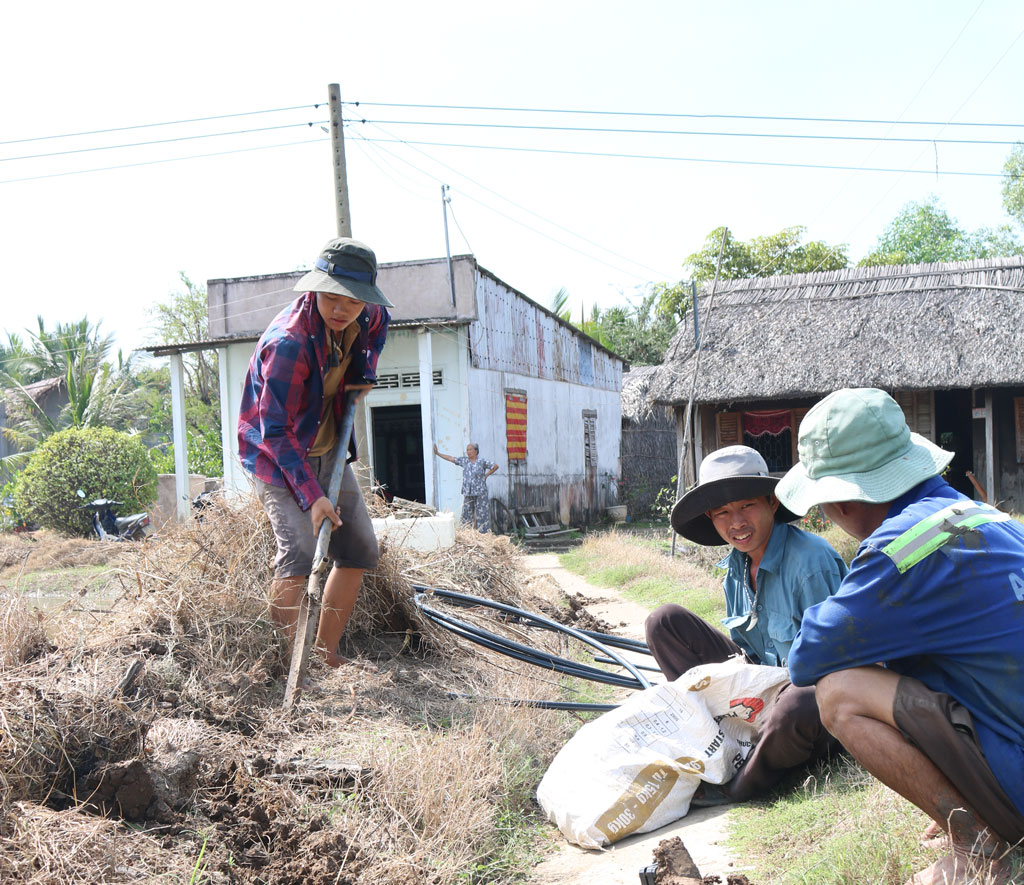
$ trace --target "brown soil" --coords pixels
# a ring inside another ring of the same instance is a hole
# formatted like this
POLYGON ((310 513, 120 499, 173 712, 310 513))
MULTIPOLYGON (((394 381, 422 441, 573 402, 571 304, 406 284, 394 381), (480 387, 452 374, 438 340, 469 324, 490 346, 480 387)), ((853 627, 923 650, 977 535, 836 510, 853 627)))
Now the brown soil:
MULTIPOLYGON (((653 853, 656 866, 655 880, 657 885, 722 885, 722 877, 713 874, 702 876, 681 839, 677 836, 660 842, 653 853)), ((725 885, 753 885, 744 874, 729 874, 725 881, 725 885)))

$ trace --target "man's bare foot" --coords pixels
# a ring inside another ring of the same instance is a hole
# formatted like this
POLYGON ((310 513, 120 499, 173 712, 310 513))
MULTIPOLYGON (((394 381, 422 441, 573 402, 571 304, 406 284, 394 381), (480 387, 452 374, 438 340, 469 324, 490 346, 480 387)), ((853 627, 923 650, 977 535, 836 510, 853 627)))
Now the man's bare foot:
POLYGON ((336 652, 329 652, 321 646, 317 645, 316 650, 321 656, 327 665, 332 668, 338 668, 350 665, 368 672, 377 672, 377 667, 368 661, 354 661, 341 655, 336 652))
POLYGON ((1005 861, 998 859, 994 860, 983 855, 973 854, 963 850, 955 849, 911 878, 905 885, 975 885, 980 882, 986 885, 1010 885, 1010 869, 1005 861))
POLYGON ((922 834, 920 839, 920 843, 923 847, 937 849, 943 849, 948 850, 950 845, 948 836, 944 829, 935 821, 931 821, 922 834))

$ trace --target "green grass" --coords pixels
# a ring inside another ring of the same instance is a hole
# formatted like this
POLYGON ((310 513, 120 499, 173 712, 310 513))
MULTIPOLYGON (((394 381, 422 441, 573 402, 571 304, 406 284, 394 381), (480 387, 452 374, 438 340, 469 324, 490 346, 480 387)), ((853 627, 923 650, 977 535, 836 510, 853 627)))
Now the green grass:
POLYGON ((560 562, 566 569, 580 575, 595 586, 615 588, 626 598, 652 610, 665 603, 673 602, 683 605, 716 626, 725 614, 724 596, 721 591, 721 572, 685 557, 669 558, 663 544, 657 540, 636 538, 616 531, 600 536, 592 536, 581 546, 559 556, 560 562))
POLYGON ((0 583, 0 587, 27 597, 60 598, 76 595, 86 595, 105 598, 111 594, 112 588, 117 587, 115 572, 107 565, 87 565, 83 566, 25 572, 19 575, 9 573, 0 583))

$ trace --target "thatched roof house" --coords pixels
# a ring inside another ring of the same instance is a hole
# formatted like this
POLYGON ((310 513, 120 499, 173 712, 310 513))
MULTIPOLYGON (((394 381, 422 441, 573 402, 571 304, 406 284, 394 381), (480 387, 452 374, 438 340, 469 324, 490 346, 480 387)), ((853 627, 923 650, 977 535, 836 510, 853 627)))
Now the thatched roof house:
POLYGON ((949 263, 875 267, 757 279, 721 281, 714 292, 708 283, 697 298, 701 349, 696 349, 692 317, 681 327, 651 385, 649 398, 683 412, 693 391, 695 463, 706 452, 735 441, 763 448, 774 471, 788 469, 795 456, 796 429, 805 410, 822 396, 840 387, 867 386, 886 388, 901 403, 913 429, 958 453, 951 478, 965 491, 976 491, 966 474, 970 470, 981 479, 988 496, 1024 510, 1024 257, 949 263))

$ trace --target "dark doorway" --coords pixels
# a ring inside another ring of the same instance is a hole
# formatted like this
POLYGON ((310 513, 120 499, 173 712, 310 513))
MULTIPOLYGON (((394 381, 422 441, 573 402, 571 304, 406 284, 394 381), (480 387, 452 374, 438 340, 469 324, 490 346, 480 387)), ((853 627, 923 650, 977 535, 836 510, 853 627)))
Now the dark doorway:
POLYGON ((946 480, 958 491, 972 498, 977 495, 965 472, 973 469, 973 447, 972 398, 970 390, 951 390, 934 392, 935 412, 936 443, 943 448, 956 454, 945 474, 946 480))
POLYGON ((425 497, 421 414, 419 405, 407 406, 375 407, 371 409, 375 472, 377 480, 384 489, 385 496, 389 501, 395 496, 427 504, 425 497))

